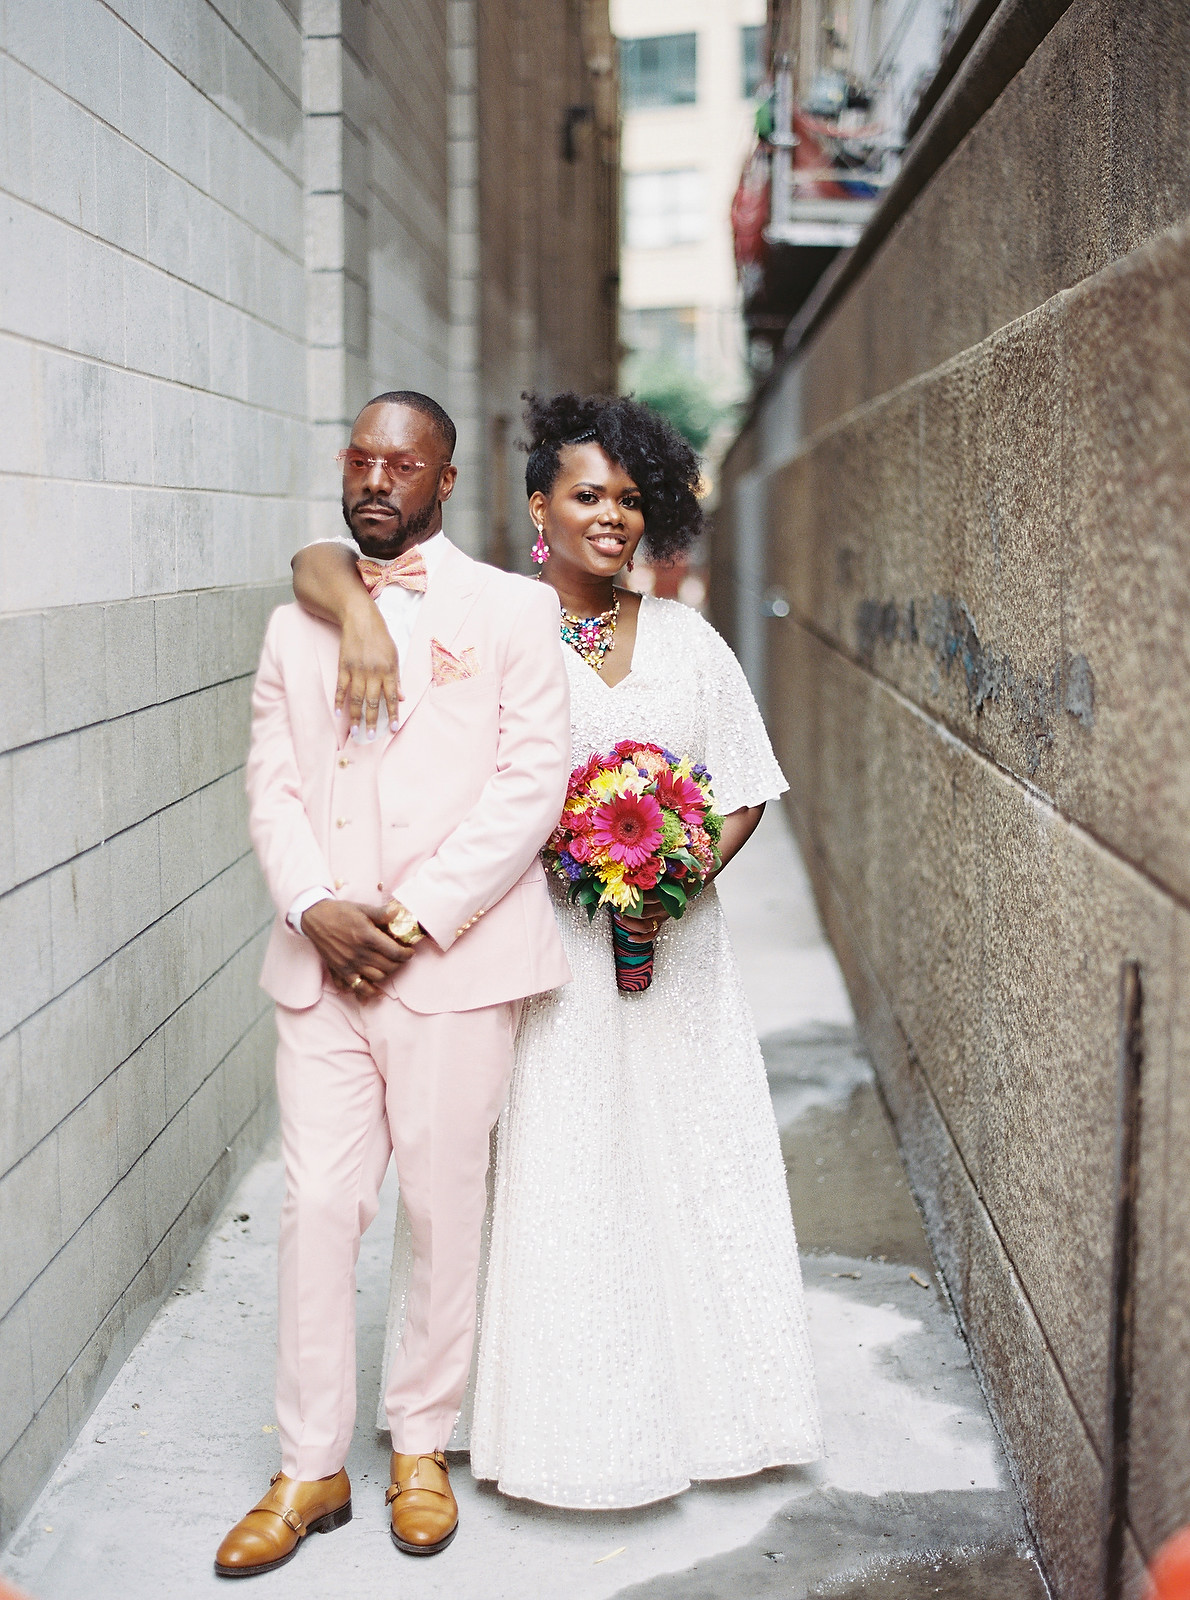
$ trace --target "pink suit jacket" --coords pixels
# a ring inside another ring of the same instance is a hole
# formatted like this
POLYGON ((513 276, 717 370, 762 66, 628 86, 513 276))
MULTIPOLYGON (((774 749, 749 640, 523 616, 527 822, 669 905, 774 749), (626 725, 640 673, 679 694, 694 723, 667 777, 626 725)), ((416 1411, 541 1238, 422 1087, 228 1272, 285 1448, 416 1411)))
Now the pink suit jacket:
POLYGON ((300 1011, 318 1002, 325 973, 315 946, 287 925, 286 912, 300 893, 319 884, 348 900, 377 905, 393 895, 413 911, 429 935, 388 985, 388 992, 418 1013, 471 1010, 550 989, 571 979, 538 854, 562 811, 570 765, 569 692, 558 632, 558 600, 552 589, 475 562, 451 545, 430 582, 403 662, 398 731, 358 745, 334 710, 340 634, 291 603, 273 612, 253 692, 252 738, 247 767, 250 833, 277 912, 260 982, 277 1004, 300 1011), (431 641, 464 663, 470 675, 434 682, 431 641))

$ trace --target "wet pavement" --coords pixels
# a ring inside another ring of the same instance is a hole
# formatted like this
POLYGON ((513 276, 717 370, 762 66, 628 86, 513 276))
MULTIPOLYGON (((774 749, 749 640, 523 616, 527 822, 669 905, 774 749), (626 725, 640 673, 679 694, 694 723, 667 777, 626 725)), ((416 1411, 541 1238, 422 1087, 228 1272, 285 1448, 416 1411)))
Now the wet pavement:
MULTIPOLYGON (((511 1500, 471 1479, 462 1456, 453 1463, 462 1527, 452 1547, 429 1562, 402 1558, 389 1543, 383 1500, 388 1446, 369 1426, 378 1387, 395 1194, 390 1190, 360 1255, 359 1424, 350 1457, 356 1519, 333 1537, 312 1537, 292 1564, 260 1581, 260 1593, 284 1600, 450 1597, 454 1600, 614 1600, 748 1600, 752 1598, 949 1596, 949 1600, 1039 1600, 1045 1593, 1000 1446, 933 1263, 868 1066, 856 1046, 846 996, 781 817, 770 809, 755 840, 725 875, 722 888, 765 1049, 799 1232, 828 1449, 824 1463, 694 1488, 670 1502, 629 1512, 567 1512, 511 1500)), ((262 1492, 278 1455, 271 1412, 276 1221, 281 1195, 280 1163, 272 1150, 254 1167, 4 1554, 0 1571, 38 1600, 146 1600, 226 1594, 210 1563, 221 1534, 262 1492)))

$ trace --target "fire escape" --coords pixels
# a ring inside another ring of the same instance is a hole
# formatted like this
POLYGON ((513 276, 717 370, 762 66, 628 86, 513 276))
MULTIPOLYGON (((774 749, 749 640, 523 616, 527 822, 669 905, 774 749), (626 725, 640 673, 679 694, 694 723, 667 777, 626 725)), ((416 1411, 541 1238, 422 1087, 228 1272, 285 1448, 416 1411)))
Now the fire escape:
POLYGON ((732 222, 750 361, 758 378, 768 370, 786 329, 837 252, 854 246, 883 194, 895 178, 917 102, 969 0, 770 0, 767 30, 769 91, 756 112, 756 142, 745 165, 732 206, 732 222))

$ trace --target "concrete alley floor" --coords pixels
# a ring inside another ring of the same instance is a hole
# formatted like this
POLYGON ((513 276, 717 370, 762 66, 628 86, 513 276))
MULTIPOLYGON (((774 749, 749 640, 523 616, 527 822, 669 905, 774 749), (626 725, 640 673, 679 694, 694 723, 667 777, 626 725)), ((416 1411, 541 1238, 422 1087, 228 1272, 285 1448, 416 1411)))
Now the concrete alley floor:
MULTIPOLYGON (((1047 1593, 1031 1553, 1015 1493, 966 1351, 943 1294, 866 1061, 856 1047, 845 989, 818 923, 805 875, 779 810, 771 807, 756 837, 720 884, 765 1049, 803 1259, 828 1451, 822 1464, 694 1488, 672 1501, 630 1512, 568 1513, 508 1499, 471 1479, 463 1457, 452 1464, 462 1523, 455 1544, 431 1561, 401 1557, 389 1542, 383 1497, 390 1447, 370 1427, 379 1381, 395 1193, 365 1239, 359 1269, 359 1422, 350 1459, 355 1521, 331 1537, 312 1536, 293 1562, 259 1583, 274 1600, 438 1600, 612 1600, 748 1600, 755 1597, 947 1596, 952 1600, 1039 1600, 1047 1593)), ((275 1149, 257 1162, 0 1560, 0 1571, 35 1600, 180 1600, 228 1593, 210 1564, 222 1533, 261 1495, 278 1460, 272 1412, 275 1240, 283 1177, 275 1149)))

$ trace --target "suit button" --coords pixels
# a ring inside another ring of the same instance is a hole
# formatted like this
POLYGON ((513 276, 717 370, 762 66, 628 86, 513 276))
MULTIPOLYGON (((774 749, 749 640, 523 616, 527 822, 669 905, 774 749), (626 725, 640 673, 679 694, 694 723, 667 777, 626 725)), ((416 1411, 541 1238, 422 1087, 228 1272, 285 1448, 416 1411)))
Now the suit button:
POLYGON ((383 884, 378 882, 377 887, 378 892, 383 892, 383 884))
POLYGON ((349 767, 351 763, 348 758, 340 756, 338 760, 338 764, 340 768, 344 768, 349 767))
POLYGON ((339 879, 335 879, 334 884, 335 891, 341 890, 345 885, 345 880, 339 879))
POLYGON ((349 819, 345 818, 338 818, 335 823, 336 827, 341 829, 349 823, 349 819))

